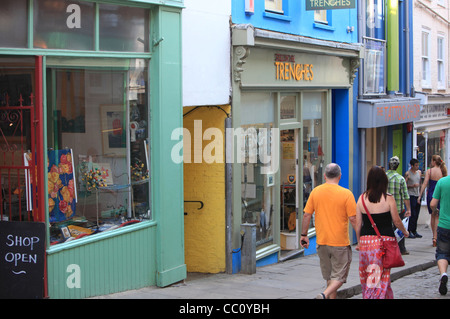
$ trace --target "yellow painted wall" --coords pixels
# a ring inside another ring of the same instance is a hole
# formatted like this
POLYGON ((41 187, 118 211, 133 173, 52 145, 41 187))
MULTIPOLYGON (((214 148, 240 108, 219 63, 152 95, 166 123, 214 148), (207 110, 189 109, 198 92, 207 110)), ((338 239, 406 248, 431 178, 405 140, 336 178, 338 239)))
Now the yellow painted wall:
MULTIPOLYGON (((225 119, 227 115, 221 110, 216 107, 198 107, 195 111, 193 107, 184 107, 183 114, 193 111, 183 117, 184 128, 189 130, 191 147, 190 161, 186 158, 187 147, 189 147, 188 137, 184 136, 184 201, 202 201, 205 206, 199 211, 199 203, 185 203, 184 208, 185 233, 185 261, 188 272, 216 273, 226 271, 225 245, 225 166, 224 143, 220 149, 216 148, 217 153, 211 153, 221 158, 221 163, 206 163, 202 156, 201 163, 195 163, 194 151, 201 152, 216 139, 203 141, 203 133, 209 128, 219 128, 225 143, 225 119), (202 136, 194 136, 194 122, 201 120, 202 136), (194 143, 196 137, 202 142, 201 147, 194 143)), ((230 113, 230 106, 220 106, 225 112, 230 113)))

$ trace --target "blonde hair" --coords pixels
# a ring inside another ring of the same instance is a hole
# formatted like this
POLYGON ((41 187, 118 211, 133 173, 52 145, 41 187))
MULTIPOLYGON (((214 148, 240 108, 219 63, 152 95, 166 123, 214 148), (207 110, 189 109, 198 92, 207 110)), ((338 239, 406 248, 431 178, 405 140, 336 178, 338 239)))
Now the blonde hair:
POLYGON ((441 157, 438 155, 433 155, 432 158, 432 162, 433 160, 436 164, 441 170, 443 176, 447 176, 447 169, 444 161, 442 161, 441 157))

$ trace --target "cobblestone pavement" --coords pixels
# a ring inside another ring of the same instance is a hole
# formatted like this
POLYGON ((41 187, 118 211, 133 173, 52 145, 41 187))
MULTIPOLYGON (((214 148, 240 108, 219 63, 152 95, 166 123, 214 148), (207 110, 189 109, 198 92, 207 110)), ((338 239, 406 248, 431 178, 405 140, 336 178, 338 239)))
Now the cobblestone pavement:
MULTIPOLYGON (((392 288, 394 292, 394 299, 450 299, 450 284, 448 285, 449 291, 444 297, 438 292, 440 274, 436 265, 423 271, 420 271, 407 276, 402 277, 392 282, 392 288)), ((362 295, 360 294, 349 299, 362 299, 362 295)))

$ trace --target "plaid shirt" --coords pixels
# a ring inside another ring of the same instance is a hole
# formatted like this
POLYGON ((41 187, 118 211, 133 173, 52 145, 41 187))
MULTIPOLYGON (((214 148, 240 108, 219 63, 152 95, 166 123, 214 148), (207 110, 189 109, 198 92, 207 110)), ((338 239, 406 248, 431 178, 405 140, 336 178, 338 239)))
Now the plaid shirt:
POLYGON ((389 182, 388 187, 388 193, 393 195, 397 205, 399 215, 403 210, 404 204, 403 200, 409 200, 410 198, 408 191, 406 182, 403 176, 402 176, 393 170, 388 170, 386 174, 388 178, 389 182))

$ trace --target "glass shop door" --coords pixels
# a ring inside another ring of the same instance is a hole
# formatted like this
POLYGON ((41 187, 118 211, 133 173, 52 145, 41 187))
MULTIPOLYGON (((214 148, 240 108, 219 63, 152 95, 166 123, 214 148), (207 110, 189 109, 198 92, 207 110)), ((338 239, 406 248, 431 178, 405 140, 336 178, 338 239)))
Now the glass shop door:
POLYGON ((299 244, 299 236, 300 232, 298 219, 299 203, 300 198, 299 193, 299 187, 298 178, 299 174, 298 167, 299 148, 298 145, 300 129, 290 129, 280 131, 280 182, 281 192, 280 215, 280 240, 282 252, 281 259, 291 254, 295 254, 301 248, 299 244))

